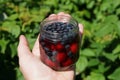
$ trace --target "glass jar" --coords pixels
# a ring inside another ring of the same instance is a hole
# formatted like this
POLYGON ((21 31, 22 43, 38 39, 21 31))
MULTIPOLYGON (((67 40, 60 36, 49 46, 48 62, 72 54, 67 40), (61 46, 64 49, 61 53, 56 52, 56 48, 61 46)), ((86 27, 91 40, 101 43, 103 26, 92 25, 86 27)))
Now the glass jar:
POLYGON ((79 29, 77 21, 72 18, 73 17, 65 16, 62 15, 56 18, 50 19, 48 18, 42 21, 40 25, 41 29, 40 27, 40 35, 39 42, 41 46, 40 51, 41 51, 40 54, 41 54, 40 58, 43 63, 55 70, 59 70, 60 71, 69 69, 69 68, 75 64, 78 59, 79 55, 79 46, 80 38, 79 29))

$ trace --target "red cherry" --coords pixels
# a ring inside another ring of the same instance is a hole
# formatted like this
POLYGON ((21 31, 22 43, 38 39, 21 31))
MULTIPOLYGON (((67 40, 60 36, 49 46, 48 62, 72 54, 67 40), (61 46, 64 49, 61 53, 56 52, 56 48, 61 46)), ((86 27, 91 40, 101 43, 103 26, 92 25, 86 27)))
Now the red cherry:
POLYGON ((62 63, 62 64, 64 67, 69 66, 74 63, 73 62, 69 57, 65 62, 62 63))
POLYGON ((52 68, 56 66, 56 64, 49 59, 46 59, 45 61, 45 65, 46 64, 51 67, 52 67, 52 68))
POLYGON ((63 60, 64 62, 67 56, 64 52, 59 52, 56 56, 56 59, 60 64, 61 62, 62 64, 63 60))
POLYGON ((76 54, 78 50, 78 44, 77 43, 73 43, 70 45, 70 49, 73 54, 76 54))
POLYGON ((64 46, 60 43, 59 43, 56 45, 56 49, 60 51, 60 50, 64 49, 64 46))

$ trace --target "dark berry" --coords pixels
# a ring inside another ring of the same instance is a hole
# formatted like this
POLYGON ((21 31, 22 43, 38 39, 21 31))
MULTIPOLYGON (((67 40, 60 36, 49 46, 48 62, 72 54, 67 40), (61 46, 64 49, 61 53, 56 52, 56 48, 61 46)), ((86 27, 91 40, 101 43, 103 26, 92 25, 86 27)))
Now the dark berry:
POLYGON ((52 51, 52 55, 55 55, 59 52, 56 51, 52 51))
POLYGON ((41 36, 40 41, 44 41, 45 39, 45 35, 40 34, 42 35, 41 36))
POLYGON ((70 48, 70 45, 65 45, 65 48, 68 49, 70 48))
POLYGON ((50 51, 47 47, 43 47, 43 48, 45 51, 46 52, 50 51))
POLYGON ((74 55, 70 50, 67 54, 69 58, 73 58, 74 55))
POLYGON ((52 57, 49 57, 51 61, 55 62, 56 61, 55 56, 50 56, 52 57))
POLYGON ((73 25, 69 23, 57 22, 49 24, 43 27, 46 27, 43 29, 49 32, 60 33, 64 33, 64 32, 68 33, 69 31, 73 29, 73 25))
POLYGON ((68 24, 69 30, 72 30, 74 26, 72 24, 68 24))
POLYGON ((67 40, 68 38, 67 34, 63 35, 63 41, 67 40))
POLYGON ((45 42, 42 42, 41 40, 41 45, 44 46, 45 46, 45 42))
POLYGON ((44 52, 49 56, 47 57, 52 57, 53 56, 52 51, 46 51, 48 52, 44 52))
POLYGON ((56 25, 58 26, 60 26, 64 23, 60 22, 57 22, 56 25))

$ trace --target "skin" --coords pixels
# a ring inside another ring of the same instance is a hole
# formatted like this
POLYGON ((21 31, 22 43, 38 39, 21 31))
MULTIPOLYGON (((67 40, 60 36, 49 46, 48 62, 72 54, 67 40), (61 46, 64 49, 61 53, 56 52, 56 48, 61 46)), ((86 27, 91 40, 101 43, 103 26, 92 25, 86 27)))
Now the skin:
MULTIPOLYGON (((70 70, 64 71, 57 71, 53 70, 44 64, 42 62, 40 59, 40 53, 41 51, 42 52, 40 48, 41 48, 41 44, 40 46, 38 39, 39 39, 39 34, 37 39, 36 41, 32 50, 32 51, 30 50, 28 41, 27 40, 24 35, 20 35, 19 39, 18 52, 19 61, 20 71, 21 71, 23 75, 25 80, 74 80, 75 73, 74 66, 69 69, 70 70)), ((63 13, 65 12, 61 12, 57 14, 52 14, 47 18, 51 19, 54 18, 58 18, 61 16, 59 15, 71 16, 68 14, 63 13)), ((83 28, 82 24, 79 24, 80 34, 83 34, 83 28)))

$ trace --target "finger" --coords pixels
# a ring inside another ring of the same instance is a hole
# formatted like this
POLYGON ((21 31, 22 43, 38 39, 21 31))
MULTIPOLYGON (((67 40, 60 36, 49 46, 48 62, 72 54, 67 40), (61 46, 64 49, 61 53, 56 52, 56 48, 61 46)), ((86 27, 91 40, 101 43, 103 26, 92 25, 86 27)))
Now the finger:
POLYGON ((60 12, 56 15, 64 15, 66 13, 62 12, 60 12))
POLYGON ((57 19, 57 15, 55 14, 51 14, 48 18, 49 20, 53 20, 57 19))
POLYGON ((23 59, 23 61, 26 57, 27 58, 31 56, 31 52, 29 48, 28 42, 24 35, 21 35, 19 39, 19 44, 17 49, 18 51, 18 55, 19 59, 23 59))
POLYGON ((38 35, 38 36, 35 43, 32 51, 33 55, 38 56, 36 57, 40 57, 40 51, 39 40, 39 36, 41 35, 38 35))
POLYGON ((63 12, 59 12, 57 15, 59 16, 62 15, 70 17, 72 17, 68 14, 63 12))
POLYGON ((82 24, 78 24, 80 33, 82 36, 84 29, 82 24))
POLYGON ((57 14, 53 14, 49 15, 49 17, 55 17, 56 15, 57 14))
POLYGON ((83 31, 83 25, 82 24, 78 24, 79 30, 80 41, 81 39, 82 41, 83 31))

